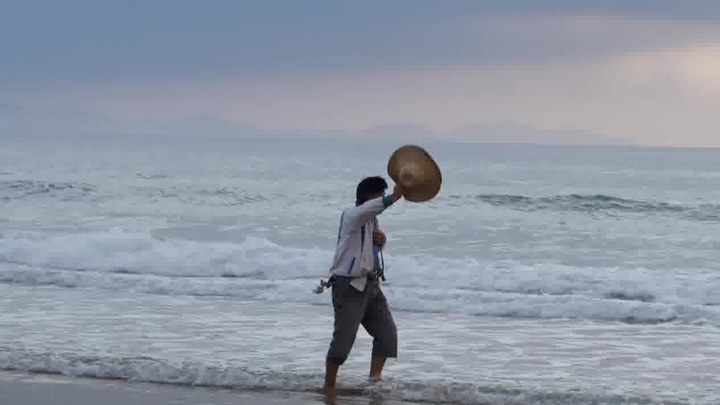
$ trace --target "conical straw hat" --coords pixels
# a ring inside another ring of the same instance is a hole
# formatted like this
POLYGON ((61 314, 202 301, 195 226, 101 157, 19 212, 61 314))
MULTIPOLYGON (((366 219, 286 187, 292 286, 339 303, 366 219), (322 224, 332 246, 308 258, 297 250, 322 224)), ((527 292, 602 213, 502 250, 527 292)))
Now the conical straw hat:
POLYGON ((406 145, 397 149, 391 156, 388 162, 387 170, 389 175, 398 186, 402 189, 404 198, 409 201, 414 202, 422 202, 427 201, 435 197, 440 190, 442 179, 441 172, 438 166, 431 156, 421 147, 414 145, 406 145))

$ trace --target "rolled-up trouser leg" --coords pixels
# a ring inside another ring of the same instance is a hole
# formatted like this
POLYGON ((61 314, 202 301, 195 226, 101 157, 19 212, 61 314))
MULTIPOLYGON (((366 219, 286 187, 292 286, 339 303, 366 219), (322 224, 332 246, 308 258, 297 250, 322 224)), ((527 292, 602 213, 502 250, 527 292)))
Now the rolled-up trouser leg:
POLYGON ((327 361, 337 365, 342 365, 346 360, 351 350, 355 340, 359 326, 365 313, 365 293, 357 290, 347 283, 339 283, 332 286, 332 301, 334 309, 334 328, 332 340, 326 358, 327 361))
POLYGON ((371 299, 367 304, 365 315, 362 321, 362 324, 370 336, 374 337, 372 355, 373 357, 396 358, 398 342, 396 326, 386 299, 378 284, 371 287, 377 289, 376 293, 372 295, 371 299))

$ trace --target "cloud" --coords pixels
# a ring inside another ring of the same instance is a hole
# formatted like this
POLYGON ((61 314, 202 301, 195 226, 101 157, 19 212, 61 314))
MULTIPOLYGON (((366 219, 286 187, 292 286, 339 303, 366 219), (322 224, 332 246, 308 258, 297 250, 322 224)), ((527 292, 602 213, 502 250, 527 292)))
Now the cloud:
POLYGON ((615 55, 652 50, 671 49, 689 46, 699 43, 712 43, 720 40, 720 26, 717 21, 652 19, 610 15, 575 15, 569 14, 547 15, 530 15, 501 16, 492 18, 469 16, 458 19, 457 23, 463 35, 457 34, 458 39, 464 37, 462 48, 475 52, 477 65, 488 64, 492 65, 553 63, 564 60, 579 60, 603 58, 615 55))
MULTIPOLYGON (((12 85, 6 75, 6 97, 36 108, 50 109, 69 105, 116 120, 119 129, 134 123, 173 122, 204 115, 219 120, 212 133, 242 132, 246 125, 268 134, 295 133, 359 137, 363 129, 386 125, 409 125, 409 131, 468 137, 476 136, 462 127, 494 128, 510 122, 529 128, 540 128, 548 139, 560 139, 547 131, 566 128, 589 138, 617 139, 652 145, 720 146, 714 108, 720 101, 719 59, 720 27, 711 13, 704 17, 691 13, 675 19, 670 11, 684 12, 681 7, 658 7, 654 14, 665 18, 648 18, 650 7, 640 5, 615 15, 620 3, 594 8, 556 1, 559 13, 537 12, 534 5, 498 7, 485 14, 467 3, 463 7, 434 8, 427 2, 403 19, 400 6, 377 20, 367 10, 350 20, 330 19, 336 8, 321 16, 300 13, 298 19, 272 33, 261 22, 289 16, 287 8, 278 14, 263 9, 249 14, 264 17, 250 24, 240 37, 224 18, 210 29, 207 9, 190 23, 189 38, 170 34, 183 25, 179 14, 172 14, 163 32, 156 32, 144 42, 133 36, 148 29, 160 10, 151 10, 141 18, 139 31, 127 34, 139 41, 106 48, 85 64, 76 62, 78 76, 86 67, 96 73, 105 69, 92 63, 112 64, 119 58, 149 69, 136 71, 121 64, 115 67, 125 76, 117 80, 61 80, 53 84, 20 81, 12 85), (112 48, 119 52, 102 59, 112 48), (214 36, 222 34, 219 43, 213 43, 214 36), (151 56, 151 48, 162 51, 151 56), (137 51, 140 58, 128 58, 137 51)), ((123 15, 100 38, 110 35, 128 15, 123 15)), ((187 123, 177 131, 194 127, 187 123)))
POLYGON ((5 88, 54 85, 101 84, 107 81, 135 82, 174 79, 196 79, 211 76, 281 76, 291 74, 316 74, 355 73, 370 70, 419 66, 428 67, 536 62, 561 58, 585 58, 601 53, 636 50, 643 47, 664 45, 676 46, 717 37, 720 6, 710 2, 672 2, 652 5, 614 1, 591 4, 569 1, 534 2, 398 1, 374 1, 361 3, 324 1, 311 3, 284 1, 278 3, 217 1, 210 4, 198 2, 106 2, 95 4, 81 1, 51 2, 20 2, 5 8, 0 20, 0 47, 3 51, 0 86, 5 88))
POLYGON ((539 128, 512 122, 506 122, 490 125, 476 125, 459 128, 442 135, 441 139, 449 141, 519 144, 560 145, 593 146, 624 145, 636 145, 629 140, 606 137, 589 131, 563 128, 539 128))
POLYGON ((7 138, 54 138, 127 136, 206 137, 229 136, 239 137, 256 135, 257 130, 245 125, 228 122, 208 116, 201 115, 177 120, 125 120, 114 118, 95 112, 74 108, 27 109, 7 102, 0 102, 0 136, 7 138))
POLYGON ((626 84, 649 89, 667 87, 675 87, 690 95, 720 95, 720 40, 716 44, 699 44, 680 48, 643 51, 621 56, 616 61, 618 72, 626 84))
POLYGON ((207 114, 228 123, 246 124, 269 133, 332 133, 336 136, 358 135, 357 130, 382 125, 412 125, 425 128, 437 135, 460 134, 468 138, 474 135, 460 128, 476 126, 494 126, 509 122, 533 128, 546 128, 542 135, 556 141, 550 130, 568 128, 583 134, 649 145, 682 146, 720 146, 716 131, 715 106, 720 104, 720 89, 717 85, 720 65, 716 47, 711 44, 691 47, 623 53, 602 58, 510 65, 435 67, 422 67, 330 75, 307 75, 246 79, 224 79, 137 87, 129 86, 43 96, 41 102, 57 105, 70 100, 79 107, 124 121, 175 121, 198 114, 207 114))
POLYGON ((0 115, 11 114, 16 114, 20 113, 24 111, 24 109, 18 105, 0 100, 0 115))

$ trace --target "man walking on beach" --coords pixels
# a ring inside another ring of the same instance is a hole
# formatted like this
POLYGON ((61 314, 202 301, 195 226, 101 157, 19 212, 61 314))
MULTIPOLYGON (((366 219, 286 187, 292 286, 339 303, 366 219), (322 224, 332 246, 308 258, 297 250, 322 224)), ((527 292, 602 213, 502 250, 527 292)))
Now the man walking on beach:
POLYGON ((374 338, 369 379, 379 382, 386 359, 397 357, 397 330, 386 299, 380 287, 380 280, 384 280, 384 266, 381 252, 386 242, 386 235, 379 229, 377 216, 403 197, 407 201, 416 203, 428 201, 437 195, 441 187, 442 175, 437 164, 423 148, 415 145, 406 145, 395 150, 388 161, 387 172, 396 184, 391 195, 386 195, 387 183, 382 177, 366 177, 356 187, 356 206, 342 212, 335 253, 328 282, 322 282, 314 292, 321 293, 327 285, 332 287, 332 302, 334 310, 334 332, 326 358, 325 390, 329 394, 333 394, 339 367, 346 361, 354 342, 360 324, 374 338))
POLYGON ((403 196, 397 185, 391 195, 384 195, 388 185, 382 177, 370 177, 363 179, 356 187, 356 206, 343 211, 340 221, 336 250, 327 285, 331 286, 334 312, 334 328, 333 335, 326 358, 325 389, 334 388, 339 367, 345 362, 354 343, 359 326, 362 325, 373 339, 373 344, 370 373, 369 377, 371 381, 379 381, 386 358, 397 358, 397 335, 396 326, 384 295, 380 287, 380 280, 384 278, 382 264, 379 255, 386 241, 386 236, 378 227, 377 216, 403 196))

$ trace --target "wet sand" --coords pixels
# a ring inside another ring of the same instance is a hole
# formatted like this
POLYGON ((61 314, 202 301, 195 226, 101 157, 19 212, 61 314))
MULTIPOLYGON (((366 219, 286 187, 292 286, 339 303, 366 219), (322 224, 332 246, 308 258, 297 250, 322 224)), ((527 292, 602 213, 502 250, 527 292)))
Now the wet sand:
POLYGON ((202 387, 193 387, 164 384, 136 383, 117 380, 107 380, 69 377, 57 375, 27 374, 0 372, 0 404, 5 405, 144 405, 152 404, 185 405, 291 405, 299 404, 316 405, 326 404, 347 405, 409 405, 413 403, 393 401, 347 394, 340 391, 334 398, 318 393, 266 391, 247 391, 202 387))

